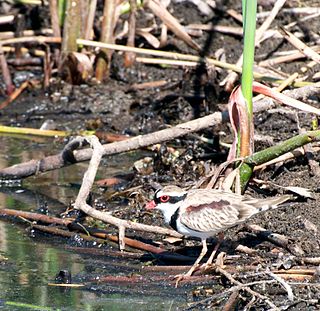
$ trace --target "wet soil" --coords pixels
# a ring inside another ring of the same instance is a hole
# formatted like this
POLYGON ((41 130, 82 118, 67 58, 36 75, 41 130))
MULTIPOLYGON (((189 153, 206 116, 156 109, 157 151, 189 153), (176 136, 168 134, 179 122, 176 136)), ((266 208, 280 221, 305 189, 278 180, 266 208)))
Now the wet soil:
MULTIPOLYGON (((123 66, 122 57, 114 53, 111 79, 103 85, 72 85, 55 78, 48 90, 32 90, 0 112, 2 124, 29 127, 40 127, 44 120, 53 119, 59 129, 71 130, 96 129, 131 135, 141 135, 225 109, 229 94, 219 85, 228 72, 224 70, 209 71, 201 66, 195 69, 167 68, 137 64, 129 70, 123 66), (165 86, 151 89, 133 90, 132 84, 165 79, 165 86)), ((135 172, 135 177, 120 190, 141 186, 138 196, 121 195, 110 208, 115 216, 144 223, 164 226, 160 213, 151 214, 144 210, 144 203, 152 197, 155 183, 163 185, 171 183, 189 187, 201 178, 208 168, 225 162, 228 150, 220 143, 231 143, 232 138, 229 125, 223 124, 198 133, 164 144, 159 152, 148 152, 154 162, 151 173, 145 175, 135 172), (173 161, 167 147, 173 147, 180 151, 180 156, 173 161), (212 145, 199 140, 200 134, 213 141, 212 145)), ((286 192, 282 187, 295 186, 311 189, 313 198, 299 198, 289 205, 257 216, 251 219, 247 224, 257 224, 273 232, 286 236, 301 252, 301 257, 320 257, 320 210, 319 177, 311 170, 306 156, 300 156, 289 161, 271 166, 257 173, 255 177, 266 182, 261 185, 252 181, 246 193, 256 197, 272 196, 286 192)), ((288 268, 299 266, 310 267, 292 259, 292 253, 270 242, 258 238, 243 225, 227 231, 220 250, 226 252, 232 265, 256 266, 257 270, 284 266, 288 268), (253 248, 258 255, 239 254, 235 249, 238 243, 253 248)), ((291 113, 288 108, 276 111, 266 111, 255 115, 255 134, 263 139, 256 142, 256 150, 260 150, 298 134, 301 128, 310 129, 313 116, 306 113, 291 113)), ((196 7, 189 3, 171 4, 171 13, 186 24, 211 22, 215 25, 240 26, 224 11, 229 8, 239 9, 240 2, 235 5, 227 1, 219 1, 220 6, 211 17, 201 15, 196 7)), ((213 32, 194 39, 203 47, 202 55, 213 56, 218 49, 223 48, 227 62, 235 64, 242 51, 241 38, 213 32)), ((186 293, 188 302, 198 301, 208 296, 211 290, 216 293, 231 285, 222 278, 214 282, 203 279, 199 288, 194 284, 183 284, 180 292, 186 293)), ((295 287, 296 303, 289 310, 319 310, 320 289, 306 284, 300 287, 295 287)), ((266 40, 257 50, 256 57, 260 62, 275 53, 292 49, 290 45, 282 39, 266 40)), ((304 33, 303 42, 313 43, 320 30, 320 20, 316 18, 306 23, 299 21, 292 31, 304 33)), ((200 250, 199 242, 188 239, 173 245, 163 242, 167 249, 195 257, 200 250)), ((276 305, 290 304, 280 286, 268 286, 262 290, 276 305)), ((300 16, 281 12, 272 27, 299 20, 300 16)), ((292 74, 308 61, 285 63, 275 69, 292 74)), ((193 52, 173 36, 167 49, 188 53, 193 52)), ((128 235, 148 241, 154 240, 154 235, 137 233, 128 231, 128 235)), ((224 299, 195 307, 199 309, 209 305, 218 310, 225 304, 224 299)), ((103 205, 107 196, 103 190, 96 188, 96 200, 103 205)), ((238 303, 238 309, 242 308, 251 300, 245 293, 238 303)), ((265 310, 268 306, 263 302, 254 306, 253 310, 265 310)), ((165 265, 169 262, 155 259, 148 262, 156 265, 165 265)), ((136 270, 121 272, 140 273, 139 264, 143 265, 143 261, 138 260, 136 270)), ((263 1, 260 9, 272 8, 268 1, 263 1)), ((308 102, 313 105, 319 102, 319 95, 308 102)), ((320 154, 313 152, 314 160, 319 164, 320 154)), ((320 69, 319 65, 307 74, 311 76, 320 69)), ((304 6, 315 5, 313 1, 304 1, 304 6)), ((173 284, 158 282, 169 287, 168 296, 173 284)), ((247 282, 243 275, 239 275, 239 281, 247 282)), ((257 275, 249 280, 262 280, 257 275)), ((101 292, 111 289, 100 287, 101 292)), ((16 79, 22 73, 16 72, 16 79)), ((290 1, 287 7, 294 6, 290 1)), ((145 290, 139 287, 140 294, 145 290)), ((156 240, 161 241, 160 235, 156 240)))

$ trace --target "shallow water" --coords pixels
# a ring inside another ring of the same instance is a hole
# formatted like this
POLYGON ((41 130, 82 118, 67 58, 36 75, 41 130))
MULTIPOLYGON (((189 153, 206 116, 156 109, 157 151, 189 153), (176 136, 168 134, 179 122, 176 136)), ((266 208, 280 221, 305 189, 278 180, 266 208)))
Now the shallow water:
MULTIPOLYGON (((101 275, 127 275, 139 271, 142 265, 140 261, 101 256, 83 255, 81 251, 77 252, 77 239, 62 239, 36 232, 22 221, 13 223, 4 219, 0 219, 0 310, 172 310, 185 303, 184 295, 178 295, 169 288, 161 290, 157 287, 138 285, 105 284, 93 281, 101 275), (85 285, 77 288, 66 288, 49 285, 55 281, 55 277, 60 270, 69 270, 72 275, 72 283, 85 285)), ((42 211, 48 209, 53 216, 65 210, 65 204, 76 198, 77 188, 73 186, 80 183, 87 164, 82 163, 77 165, 26 179, 22 185, 0 186, 0 208, 9 208, 27 211, 42 211)), ((49 143, 45 141, 22 140, 17 138, 0 137, 0 142, 3 152, 0 156, 0 166, 4 167, 34 158, 40 158, 60 151, 64 143, 49 143)), ((102 166, 98 178, 111 176, 117 173, 127 172, 138 157, 135 153, 108 158, 108 168, 102 166)), ((109 248, 116 250, 115 245, 109 248)))
MULTIPOLYGON (((165 297, 165 294, 153 295, 146 295, 132 291, 128 288, 122 288, 118 286, 103 286, 88 284, 88 282, 83 282, 83 278, 90 277, 89 271, 91 271, 93 279, 96 275, 93 271, 97 261, 92 262, 78 254, 61 249, 61 245, 49 243, 49 237, 47 243, 42 241, 38 238, 30 238, 30 233, 15 224, 6 223, 0 220, 1 241, 0 246, 1 263, 0 268, 0 295, 1 299, 0 310, 31 310, 38 306, 39 310, 136 310, 150 310, 150 306, 155 310, 167 310, 177 305, 180 299, 172 297, 165 297), (81 288, 68 288, 52 286, 49 284, 54 282, 55 275, 62 269, 70 270, 73 276, 73 283, 86 285, 81 288)), ((109 262, 104 263, 110 266, 104 269, 96 268, 102 270, 115 272, 109 262)), ((100 263, 104 262, 101 258, 100 263)))

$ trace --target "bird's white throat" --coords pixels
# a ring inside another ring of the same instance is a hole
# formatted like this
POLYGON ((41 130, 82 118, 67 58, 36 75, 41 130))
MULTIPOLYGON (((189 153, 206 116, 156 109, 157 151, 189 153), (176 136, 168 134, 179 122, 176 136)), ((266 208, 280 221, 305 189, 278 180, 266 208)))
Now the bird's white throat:
POLYGON ((163 213, 164 219, 167 224, 169 224, 173 215, 182 203, 178 202, 174 204, 170 203, 163 203, 158 205, 157 208, 158 209, 163 213))

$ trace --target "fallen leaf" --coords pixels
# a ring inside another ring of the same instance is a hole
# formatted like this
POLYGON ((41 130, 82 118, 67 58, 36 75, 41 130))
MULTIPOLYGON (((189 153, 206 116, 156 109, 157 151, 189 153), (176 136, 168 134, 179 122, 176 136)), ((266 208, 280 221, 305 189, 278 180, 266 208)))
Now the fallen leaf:
POLYGON ((162 240, 171 244, 174 244, 178 242, 181 242, 182 240, 181 238, 169 237, 166 238, 162 240))
POLYGON ((289 186, 287 187, 280 187, 282 188, 290 191, 299 195, 300 196, 308 198, 310 198, 314 199, 314 197, 310 190, 306 188, 300 187, 289 186))

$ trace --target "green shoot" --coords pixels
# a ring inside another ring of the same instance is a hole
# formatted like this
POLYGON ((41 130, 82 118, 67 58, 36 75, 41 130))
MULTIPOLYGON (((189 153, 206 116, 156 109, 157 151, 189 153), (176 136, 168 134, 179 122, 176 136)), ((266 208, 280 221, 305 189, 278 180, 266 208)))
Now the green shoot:
POLYGON ((257 0, 242 0, 243 12, 243 21, 244 37, 243 60, 243 66, 241 82, 241 87, 243 95, 247 101, 248 115, 249 118, 252 119, 253 112, 252 103, 252 93, 253 73, 253 69, 255 46, 255 40, 256 20, 257 0))

